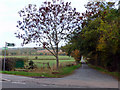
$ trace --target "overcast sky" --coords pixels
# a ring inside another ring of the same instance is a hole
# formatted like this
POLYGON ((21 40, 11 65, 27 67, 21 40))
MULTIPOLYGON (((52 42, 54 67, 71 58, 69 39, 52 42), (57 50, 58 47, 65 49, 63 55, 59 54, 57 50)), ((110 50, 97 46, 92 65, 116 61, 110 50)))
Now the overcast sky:
MULTIPOLYGON (((16 32, 18 28, 16 28, 17 22, 19 20, 19 16, 18 11, 19 11, 23 8, 29 4, 37 4, 37 6, 39 6, 43 3, 41 2, 47 1, 45 0, 0 0, 0 48, 5 46, 5 42, 11 43, 15 43, 17 45, 14 47, 21 47, 22 40, 19 39, 15 37, 14 33, 16 32)), ((84 5, 88 3, 87 2, 90 0, 64 0, 66 3, 66 1, 71 2, 73 8, 74 7, 78 10, 76 11, 83 12, 85 11, 84 5)), ((33 47, 36 45, 32 44, 28 44, 30 45, 26 45, 23 47, 33 47)), ((108 0, 111 1, 118 1, 116 0, 108 0)), ((47 0, 48 1, 50 0, 47 0)))

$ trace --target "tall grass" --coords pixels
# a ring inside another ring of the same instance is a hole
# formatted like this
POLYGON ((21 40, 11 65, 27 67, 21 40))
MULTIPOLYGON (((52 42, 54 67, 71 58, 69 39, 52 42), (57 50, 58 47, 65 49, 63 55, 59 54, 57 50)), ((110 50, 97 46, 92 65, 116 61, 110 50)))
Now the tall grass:
MULTIPOLYGON (((49 65, 52 67, 56 65, 56 60, 32 60, 38 68, 43 67, 43 63, 48 63, 49 61, 49 65)), ((76 60, 60 60, 60 62, 59 60, 60 64, 64 64, 67 63, 68 64, 75 61, 76 60)), ((47 66, 47 64, 44 65, 47 66)))
POLYGON ((56 78, 60 77, 58 78, 63 77, 65 76, 73 73, 74 71, 75 70, 81 66, 80 64, 78 65, 76 65, 69 67, 60 68, 57 72, 60 72, 56 74, 52 74, 51 72, 41 72, 37 73, 33 72, 28 72, 20 71, 22 72, 18 71, 0 71, 1 73, 8 74, 19 75, 33 77, 41 77, 39 78, 48 77, 56 78))

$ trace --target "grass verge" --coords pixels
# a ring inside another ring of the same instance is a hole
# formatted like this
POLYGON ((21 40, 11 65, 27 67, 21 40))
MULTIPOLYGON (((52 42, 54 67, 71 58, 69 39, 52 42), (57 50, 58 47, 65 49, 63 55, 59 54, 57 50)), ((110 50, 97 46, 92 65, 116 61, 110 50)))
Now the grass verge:
POLYGON ((75 70, 81 66, 80 63, 79 65, 75 65, 70 67, 65 67, 58 70, 57 72, 60 72, 56 74, 53 74, 49 72, 48 73, 46 72, 37 73, 31 72, 17 71, 0 71, 0 73, 7 74, 18 75, 32 77, 45 78, 45 77, 50 78, 56 78, 60 77, 58 78, 62 77, 72 74, 74 71, 75 70))
POLYGON ((94 66, 90 64, 88 64, 88 66, 101 72, 112 76, 118 80, 120 80, 120 73, 118 72, 110 72, 107 70, 103 68, 96 66, 94 66))

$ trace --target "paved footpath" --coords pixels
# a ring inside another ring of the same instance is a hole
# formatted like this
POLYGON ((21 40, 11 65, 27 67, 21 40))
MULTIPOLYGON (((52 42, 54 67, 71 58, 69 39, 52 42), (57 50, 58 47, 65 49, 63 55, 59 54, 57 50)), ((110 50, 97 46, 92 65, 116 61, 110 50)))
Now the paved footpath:
POLYGON ((5 88, 118 88, 118 81, 111 76, 104 74, 101 73, 87 66, 89 65, 86 64, 82 64, 81 68, 77 69, 73 75, 67 76, 63 78, 33 78, 21 76, 17 76, 13 75, 2 74, 2 87, 5 88))

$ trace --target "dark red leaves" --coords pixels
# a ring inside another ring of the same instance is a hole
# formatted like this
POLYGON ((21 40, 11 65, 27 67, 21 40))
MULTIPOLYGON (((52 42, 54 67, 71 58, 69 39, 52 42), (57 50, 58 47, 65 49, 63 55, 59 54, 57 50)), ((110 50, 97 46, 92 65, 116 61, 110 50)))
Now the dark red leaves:
POLYGON ((31 35, 34 36, 37 34, 35 33, 33 34, 31 35))
POLYGON ((82 17, 78 17, 82 20, 84 18, 82 17))
POLYGON ((43 32, 49 34, 49 32, 47 31, 45 31, 43 32))
POLYGON ((53 0, 56 2, 46 2, 48 1, 43 2, 43 5, 39 6, 41 7, 37 9, 37 6, 29 4, 29 6, 19 12, 22 15, 20 16, 24 19, 21 19, 21 23, 19 20, 17 27, 21 30, 23 30, 21 34, 25 33, 24 34, 26 35, 18 35, 19 38, 25 39, 24 44, 27 44, 29 42, 33 42, 38 43, 40 42, 43 43, 43 46, 45 48, 49 46, 49 43, 48 43, 50 40, 53 43, 59 43, 59 40, 64 39, 64 37, 67 35, 66 30, 69 34, 70 33, 75 29, 76 29, 78 25, 80 25, 80 21, 86 16, 80 16, 80 13, 78 12, 76 12, 76 8, 71 8, 70 3, 61 1, 61 3, 58 3, 57 0, 53 0), (56 39, 56 34, 57 34, 59 33, 58 37, 59 36, 62 36, 57 38, 56 39), (46 42, 43 42, 43 40, 45 40, 46 42), (39 42, 38 42, 37 42, 38 39, 39 42), (55 31, 58 30, 57 32, 55 31), (73 22, 73 26, 72 24, 73 22), (79 21, 79 24, 78 23, 79 21))
POLYGON ((108 4, 110 7, 114 6, 115 2, 108 2, 108 4))
POLYGON ((27 18, 29 18, 29 16, 31 15, 27 14, 27 18))
POLYGON ((50 9, 47 7, 45 9, 46 12, 49 12, 50 9))
POLYGON ((76 11, 76 8, 74 8, 74 11, 76 11))
POLYGON ((98 11, 98 14, 102 13, 100 12, 102 11, 98 11))
POLYGON ((98 2, 94 5, 99 6, 100 2, 98 2))
POLYGON ((84 16, 84 13, 81 14, 84 16))
POLYGON ((45 7, 41 7, 40 9, 39 7, 39 11, 45 10, 45 7))
POLYGON ((83 22, 82 25, 82 27, 84 27, 86 23, 87 22, 83 22))
POLYGON ((46 0, 44 3, 45 4, 47 4, 46 0))
POLYGON ((45 17, 45 16, 42 12, 42 16, 45 17))
POLYGON ((43 48, 46 48, 46 46, 50 45, 46 42, 41 43, 43 44, 43 48))
POLYGON ((30 10, 32 8, 32 4, 29 4, 28 7, 30 10))
POLYGON ((17 21, 17 22, 20 26, 22 23, 21 21, 17 21))
POLYGON ((106 11, 103 13, 106 14, 106 11))
POLYGON ((52 2, 48 2, 49 6, 51 3, 52 2))

